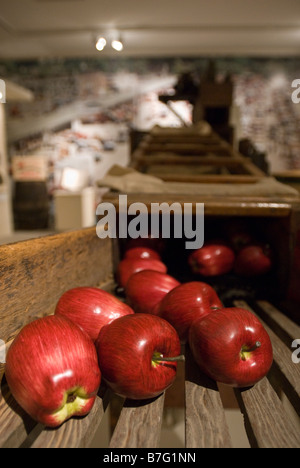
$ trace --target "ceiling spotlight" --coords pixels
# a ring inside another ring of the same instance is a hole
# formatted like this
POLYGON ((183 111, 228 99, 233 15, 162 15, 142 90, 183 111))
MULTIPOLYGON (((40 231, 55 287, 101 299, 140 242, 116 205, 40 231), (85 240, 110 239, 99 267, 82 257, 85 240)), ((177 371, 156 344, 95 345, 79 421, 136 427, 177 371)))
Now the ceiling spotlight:
POLYGON ((104 37, 100 37, 99 39, 98 37, 96 44, 96 48, 98 51, 102 51, 106 45, 106 39, 104 37))
POLYGON ((117 51, 122 51, 124 46, 123 47, 123 43, 121 39, 122 38, 117 38, 119 39, 114 39, 111 44, 112 48, 116 50, 117 51))

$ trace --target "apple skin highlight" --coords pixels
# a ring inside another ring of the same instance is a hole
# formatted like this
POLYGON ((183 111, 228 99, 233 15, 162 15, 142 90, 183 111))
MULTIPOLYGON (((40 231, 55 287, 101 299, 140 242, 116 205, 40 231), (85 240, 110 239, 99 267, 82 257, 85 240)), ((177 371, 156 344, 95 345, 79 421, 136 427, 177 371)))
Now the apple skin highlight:
POLYGON ((5 369, 6 380, 13 396, 22 408, 35 420, 48 427, 57 427, 70 417, 86 415, 92 409, 101 381, 101 374, 98 364, 97 355, 94 344, 87 334, 65 317, 49 316, 34 321, 24 327, 17 336, 8 351, 5 369))

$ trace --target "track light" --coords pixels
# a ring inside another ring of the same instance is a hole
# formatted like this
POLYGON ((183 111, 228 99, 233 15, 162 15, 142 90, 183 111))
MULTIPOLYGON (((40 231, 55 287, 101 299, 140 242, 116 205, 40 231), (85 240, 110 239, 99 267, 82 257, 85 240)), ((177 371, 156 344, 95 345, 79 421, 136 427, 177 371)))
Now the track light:
POLYGON ((96 44, 96 48, 98 51, 102 51, 106 45, 106 39, 103 37, 99 37, 97 40, 96 44))
POLYGON ((112 40, 111 46, 113 46, 111 47, 117 51, 122 51, 124 46, 123 47, 123 43, 120 37, 119 38, 112 40))

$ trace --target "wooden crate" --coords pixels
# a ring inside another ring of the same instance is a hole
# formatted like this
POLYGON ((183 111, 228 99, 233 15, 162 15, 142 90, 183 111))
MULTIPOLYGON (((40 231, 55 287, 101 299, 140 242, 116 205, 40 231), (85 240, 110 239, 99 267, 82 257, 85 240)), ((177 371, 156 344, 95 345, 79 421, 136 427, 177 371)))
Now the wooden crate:
POLYGON ((248 183, 255 180, 260 177, 265 177, 265 173, 252 163, 251 159, 246 157, 235 151, 233 147, 214 133, 207 135, 199 135, 187 132, 178 131, 178 133, 165 129, 165 131, 160 133, 151 132, 144 137, 132 155, 131 160, 131 166, 141 172, 153 175, 163 180, 168 181, 215 182, 215 176, 218 176, 220 181, 227 183, 248 183))
MULTIPOLYGON (((78 286, 96 286, 111 292, 115 291, 114 272, 118 259, 116 242, 109 239, 101 240, 97 237, 95 228, 91 228, 17 243, 0 247, 1 295, 0 317, 1 323, 1 337, 8 347, 19 330, 26 324, 39 317, 52 314, 58 299, 65 290, 78 286)), ((253 304, 243 303, 244 307, 251 307, 261 318, 269 331, 274 349, 274 364, 268 376, 250 389, 234 391, 243 417, 251 447, 299 448, 300 437, 293 419, 282 398, 282 393, 286 396, 295 412, 299 415, 300 365, 293 364, 291 357, 291 341, 300 337, 299 328, 286 314, 285 310, 267 301, 260 301, 253 304)), ((50 430, 34 422, 15 402, 5 381, 5 367, 0 367, 1 377, 0 418, 0 447, 65 448, 88 447, 113 397, 112 393, 102 384, 93 409, 87 417, 71 419, 55 430, 50 430)), ((187 348, 184 378, 180 384, 185 396, 185 448, 231 447, 230 433, 227 425, 222 398, 218 385, 200 373, 187 348)), ((110 439, 109 448, 160 448, 160 437, 166 393, 151 401, 124 401, 115 429, 110 439)), ((286 205, 280 214, 292 221, 286 205)))

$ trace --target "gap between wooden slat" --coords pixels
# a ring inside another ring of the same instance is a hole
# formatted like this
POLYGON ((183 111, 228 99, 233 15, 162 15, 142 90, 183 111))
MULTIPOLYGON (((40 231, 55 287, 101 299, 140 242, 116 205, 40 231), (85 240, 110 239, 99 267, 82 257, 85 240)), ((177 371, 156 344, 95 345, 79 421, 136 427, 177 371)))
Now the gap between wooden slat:
POLYGON ((164 393, 152 400, 144 400, 140 401, 126 400, 122 409, 119 419, 112 436, 110 444, 110 448, 158 448, 159 446, 161 432, 165 394, 164 393))

